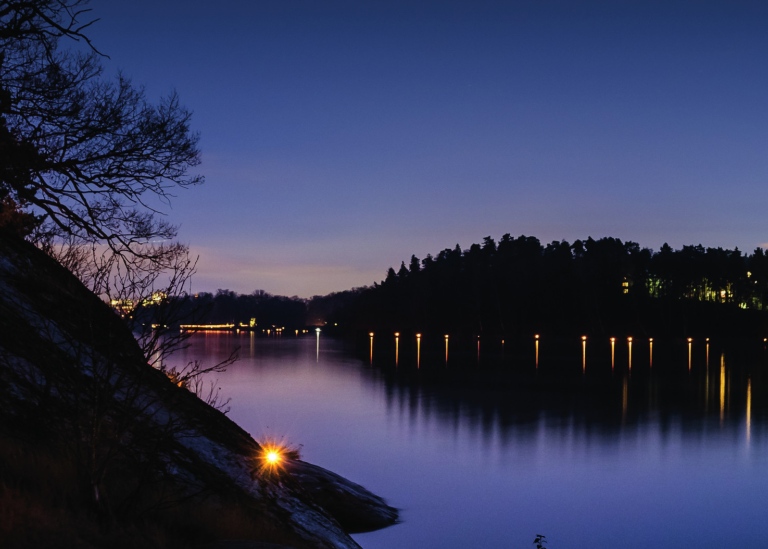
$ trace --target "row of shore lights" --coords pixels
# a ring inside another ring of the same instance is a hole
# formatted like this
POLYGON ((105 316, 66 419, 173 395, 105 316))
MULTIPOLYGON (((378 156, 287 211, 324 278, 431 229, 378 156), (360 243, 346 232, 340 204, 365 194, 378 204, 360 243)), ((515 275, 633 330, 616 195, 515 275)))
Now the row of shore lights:
MULTIPOLYGON (((261 457, 262 464, 260 469, 269 473, 275 473, 281 468, 285 457, 286 448, 280 445, 272 444, 264 444, 261 457)), ((416 337, 417 343, 417 364, 420 359, 420 345, 422 334, 417 332, 416 337)), ((585 354, 587 335, 581 336, 583 355, 583 364, 586 364, 585 354)), ((538 346, 540 338, 540 334, 535 334, 534 337, 536 349, 536 364, 538 367, 538 346)), ((370 342, 370 351, 371 363, 373 359, 373 344, 374 332, 369 332, 370 342)), ((689 370, 691 366, 691 345, 694 338, 687 338, 689 353, 689 370)), ((398 345, 400 334, 398 331, 394 333, 396 344, 396 362, 399 349, 398 345)), ((446 363, 448 359, 448 348, 449 334, 444 335, 445 343, 446 363)), ((629 359, 629 366, 631 369, 631 346, 634 338, 630 336, 627 340, 630 352, 629 359)), ((612 366, 614 361, 613 353, 615 344, 617 338, 611 336, 610 340, 612 349, 612 366)), ((653 337, 648 339, 651 353, 651 366, 652 362, 653 337)), ((316 328, 315 332, 318 340, 318 354, 319 352, 319 344, 320 328, 316 328)), ((763 342, 768 344, 768 338, 764 338, 763 342)), ((478 340, 478 354, 480 336, 477 336, 478 340)), ((710 338, 706 338, 706 343, 709 344, 710 338)), ((502 345, 504 345, 505 340, 501 339, 502 345)))
MULTIPOLYGON (((586 368, 586 343, 588 339, 586 335, 581 335, 582 347, 582 365, 586 368)), ((540 334, 534 334, 535 348, 535 359, 536 365, 538 368, 539 356, 539 348, 540 334)), ((400 332, 394 332, 396 346, 395 351, 395 362, 399 363, 399 344, 400 332)), ((420 362, 420 346, 422 334, 420 333, 415 334, 417 345, 417 367, 420 362)), ((609 340, 611 344, 611 362, 613 367, 615 349, 616 337, 610 337, 609 340)), ((693 338, 687 338, 688 348, 688 362, 689 370, 691 367, 691 349, 693 338)), ((373 344, 374 332, 369 332, 370 344, 370 362, 373 363, 373 344)), ((627 339, 629 350, 629 366, 631 369, 631 355, 632 345, 634 338, 630 335, 627 339)), ((448 350, 449 334, 444 334, 445 346, 445 360, 448 361, 448 350)), ((651 366, 653 361, 653 344, 654 338, 649 338, 650 360, 651 366)), ((477 336, 477 340, 478 360, 480 351, 480 336, 477 336)), ((708 345, 711 339, 708 337, 704 339, 708 345)), ((506 341, 502 339, 501 341, 502 349, 506 341)), ((764 338, 763 342, 768 344, 768 338, 764 338)))

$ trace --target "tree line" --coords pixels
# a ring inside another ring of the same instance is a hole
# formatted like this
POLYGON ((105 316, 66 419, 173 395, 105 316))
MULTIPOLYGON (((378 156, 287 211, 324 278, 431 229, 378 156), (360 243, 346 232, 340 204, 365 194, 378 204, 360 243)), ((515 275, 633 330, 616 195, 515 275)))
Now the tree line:
POLYGON ((258 290, 250 294, 240 294, 227 289, 220 289, 213 293, 202 292, 189 296, 182 297, 189 314, 178 315, 182 318, 197 318, 201 323, 212 324, 243 323, 247 324, 254 320, 257 328, 264 328, 279 327, 289 329, 304 328, 307 323, 307 301, 296 297, 289 297, 274 295, 258 290))
POLYGON ((651 336, 738 335, 768 335, 768 255, 761 247, 746 255, 742 251, 690 245, 676 250, 665 244, 657 251, 611 237, 542 244, 536 237, 505 235, 497 242, 490 236, 464 250, 458 245, 422 259, 412 256, 397 269, 389 268, 383 281, 367 286, 305 299, 272 295, 262 291, 241 295, 227 289, 176 298, 185 314, 174 314, 204 323, 248 323, 253 318, 259 328, 325 326, 326 330, 349 334, 386 331, 508 335, 527 335, 540 332, 563 335, 647 335, 651 336))
POLYGON ((413 255, 408 263, 402 262, 398 270, 390 267, 384 280, 371 286, 316 299, 315 307, 322 305, 332 321, 353 330, 369 330, 516 335, 543 332, 558 334, 620 334, 688 336, 706 333, 730 335, 762 334, 765 329, 768 304, 768 255, 759 247, 750 255, 737 250, 687 245, 676 251, 665 243, 657 252, 633 242, 610 237, 542 244, 536 237, 505 235, 497 242, 490 236, 464 250, 457 246, 420 259, 413 255))

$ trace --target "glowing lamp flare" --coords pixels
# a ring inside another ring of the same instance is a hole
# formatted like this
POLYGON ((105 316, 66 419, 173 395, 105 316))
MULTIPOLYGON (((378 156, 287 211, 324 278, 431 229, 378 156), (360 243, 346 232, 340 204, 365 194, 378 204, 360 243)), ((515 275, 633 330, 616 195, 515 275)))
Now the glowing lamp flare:
POLYGON ((269 465, 276 465, 281 461, 282 457, 280 453, 276 450, 270 450, 265 453, 264 458, 265 462, 269 465))
POLYGON ((272 443, 263 444, 259 459, 260 463, 259 470, 262 474, 271 474, 275 473, 284 466, 286 459, 293 457, 290 449, 280 445, 272 443))

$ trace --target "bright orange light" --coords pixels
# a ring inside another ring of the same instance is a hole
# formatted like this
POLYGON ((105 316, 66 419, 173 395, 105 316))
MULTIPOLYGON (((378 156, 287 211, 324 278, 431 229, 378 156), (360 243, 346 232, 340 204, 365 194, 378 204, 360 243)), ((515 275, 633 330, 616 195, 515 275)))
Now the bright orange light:
POLYGON ((633 338, 632 337, 628 337, 627 340, 627 341, 631 343, 633 340, 633 338))
POLYGON ((275 473, 282 467, 285 457, 286 448, 277 444, 269 442, 262 445, 262 450, 259 456, 260 466, 259 464, 259 472, 269 474, 275 473))
POLYGON ((582 341, 586 341, 587 340, 587 336, 585 335, 583 336, 581 336, 582 341))

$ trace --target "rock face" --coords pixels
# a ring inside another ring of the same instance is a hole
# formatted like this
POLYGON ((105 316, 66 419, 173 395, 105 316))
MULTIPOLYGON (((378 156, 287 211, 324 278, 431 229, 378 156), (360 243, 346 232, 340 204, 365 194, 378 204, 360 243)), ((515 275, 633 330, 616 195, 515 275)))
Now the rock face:
MULTIPOLYGON (((397 522, 397 511, 365 489, 330 472, 298 460, 272 472, 262 467, 260 445, 229 419, 148 365, 135 341, 118 316, 65 269, 31 245, 0 232, 0 381, 5 389, 0 395, 0 441, 6 449, 19 446, 0 455, 13 469, 15 455, 40 454, 41 447, 61 460, 62 480, 49 480, 51 493, 58 494, 56 486, 70 483, 78 492, 64 497, 67 509, 83 507, 76 513, 96 517, 102 531, 105 522, 127 531, 155 521, 153 528, 165 528, 173 516, 193 517, 186 526, 166 531, 143 546, 175 546, 174 531, 183 530, 200 545, 224 538, 237 538, 298 548, 357 548, 347 532, 379 529, 397 522)), ((23 547, 22 525, 0 529, 0 546, 13 535, 23 547)), ((93 535, 91 546, 99 546, 98 539, 109 539, 93 535)), ((0 477, 8 485, 13 481, 0 477)))

